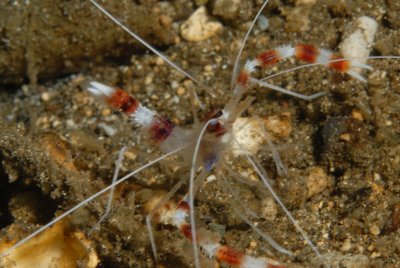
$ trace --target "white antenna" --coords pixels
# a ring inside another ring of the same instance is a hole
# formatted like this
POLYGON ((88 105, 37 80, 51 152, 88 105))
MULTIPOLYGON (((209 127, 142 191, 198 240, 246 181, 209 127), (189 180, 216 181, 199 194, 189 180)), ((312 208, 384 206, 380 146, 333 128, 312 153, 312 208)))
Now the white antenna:
POLYGON ((235 82, 235 81, 238 71, 240 58, 242 54, 242 52, 244 48, 248 38, 250 34, 254 27, 254 26, 265 7, 268 4, 269 0, 266 0, 261 7, 253 20, 243 40, 240 48, 238 52, 237 56, 235 60, 234 67, 232 72, 231 83, 231 87, 233 90, 235 82))

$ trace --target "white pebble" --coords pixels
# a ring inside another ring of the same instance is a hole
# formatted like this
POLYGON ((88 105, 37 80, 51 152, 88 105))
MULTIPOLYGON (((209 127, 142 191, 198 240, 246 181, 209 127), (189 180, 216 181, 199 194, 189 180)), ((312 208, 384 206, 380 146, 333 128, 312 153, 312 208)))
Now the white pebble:
POLYGON ((269 26, 269 21, 267 17, 263 15, 260 15, 260 16, 257 21, 257 25, 260 30, 263 31, 267 30, 269 26))
POLYGON ((323 168, 316 166, 318 167, 312 167, 308 169, 308 175, 305 179, 308 190, 308 198, 309 198, 323 191, 333 183, 333 178, 327 174, 323 168))
POLYGON ((376 225, 371 225, 373 226, 370 226, 369 230, 372 235, 377 236, 379 235, 381 231, 380 232, 380 228, 376 225))
POLYGON ((214 21, 210 21, 205 7, 201 6, 189 17, 187 21, 184 22, 181 27, 181 34, 184 39, 191 42, 197 42, 206 40, 215 34, 221 31, 223 27, 221 23, 214 21))
POLYGON ((211 182, 215 180, 216 180, 216 176, 215 175, 211 175, 207 177, 206 180, 207 183, 211 182))
POLYGON ((348 251, 352 248, 352 244, 350 239, 346 239, 343 243, 340 249, 340 250, 344 252, 348 251))
POLYGON ((110 136, 110 137, 114 135, 117 131, 116 129, 104 123, 100 123, 99 122, 98 127, 101 129, 108 135, 106 136, 110 136))
POLYGON ((41 94, 41 97, 42 101, 46 102, 50 100, 50 94, 47 92, 45 92, 41 94))

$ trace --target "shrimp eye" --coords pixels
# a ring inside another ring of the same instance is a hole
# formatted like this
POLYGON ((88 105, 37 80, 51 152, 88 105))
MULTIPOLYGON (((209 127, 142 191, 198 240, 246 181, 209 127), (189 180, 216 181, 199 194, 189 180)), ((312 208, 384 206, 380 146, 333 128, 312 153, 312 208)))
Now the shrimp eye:
POLYGON ((215 120, 211 121, 207 127, 207 131, 210 132, 216 132, 221 126, 221 124, 217 121, 216 120, 214 121, 215 120))

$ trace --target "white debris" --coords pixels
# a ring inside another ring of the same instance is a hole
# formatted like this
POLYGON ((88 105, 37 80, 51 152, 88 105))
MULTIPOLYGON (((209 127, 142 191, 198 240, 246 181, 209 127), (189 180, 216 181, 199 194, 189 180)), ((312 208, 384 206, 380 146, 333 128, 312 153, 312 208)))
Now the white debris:
POLYGON ((110 136, 116 135, 114 134, 118 131, 116 129, 104 123, 100 123, 99 122, 98 127, 101 129, 105 132, 107 136, 112 137, 110 136))
POLYGON ((241 117, 236 119, 232 127, 232 131, 233 139, 238 143, 232 142, 232 152, 234 156, 238 156, 243 155, 246 153, 252 155, 256 154, 259 149, 261 144, 263 144, 265 140, 262 132, 262 128, 257 120, 245 117, 241 117))
MULTIPOLYGON (((377 22, 373 18, 366 16, 362 16, 353 22, 344 35, 344 39, 339 46, 340 52, 345 58, 353 60, 358 63, 364 64, 366 63, 372 49, 373 44, 375 35, 377 30, 377 22)), ((354 68, 354 71, 360 72, 361 68, 354 68)))
POLYGON ((206 182, 209 183, 215 180, 216 180, 216 176, 215 175, 211 175, 206 178, 206 182))
POLYGON ((260 15, 257 21, 257 25, 260 30, 263 31, 267 30, 269 26, 269 20, 266 16, 262 15, 260 15))
POLYGON ((188 20, 183 23, 181 27, 181 36, 186 40, 192 42, 197 42, 206 40, 217 33, 221 31, 223 27, 221 23, 215 21, 211 21, 207 14, 206 8, 204 6, 200 6, 188 19, 188 20))

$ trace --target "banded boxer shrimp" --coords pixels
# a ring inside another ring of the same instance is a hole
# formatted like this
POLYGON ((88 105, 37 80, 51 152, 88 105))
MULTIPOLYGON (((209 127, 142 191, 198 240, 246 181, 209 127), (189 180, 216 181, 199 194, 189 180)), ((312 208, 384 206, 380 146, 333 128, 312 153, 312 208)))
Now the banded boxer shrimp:
MULTIPOLYGON (((98 84, 92 84, 92 85, 94 89, 98 89, 102 87, 104 87, 98 84)), ((113 88, 107 87, 104 89, 109 90, 113 88)), ((209 122, 210 125, 212 122, 217 122, 215 121, 206 121, 209 122)), ((345 83, 349 83, 351 82, 347 82, 345 83)), ((193 189, 192 187, 189 189, 193 189)), ((265 50, 260 50, 263 51, 265 50)), ((203 139, 198 139, 201 140, 203 139)), ((200 134, 199 132, 198 134, 200 134)), ((192 205, 191 207, 193 207, 192 205)), ((297 216, 296 218, 298 218, 297 216)))

